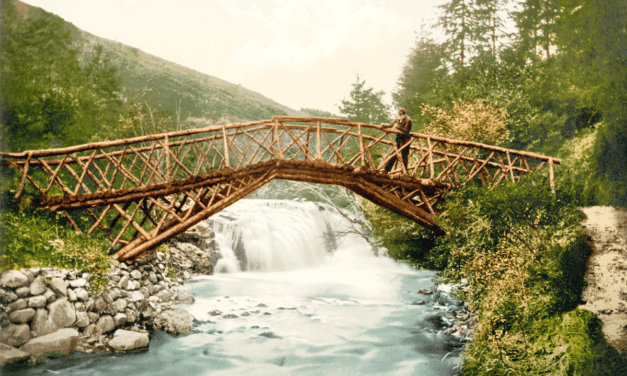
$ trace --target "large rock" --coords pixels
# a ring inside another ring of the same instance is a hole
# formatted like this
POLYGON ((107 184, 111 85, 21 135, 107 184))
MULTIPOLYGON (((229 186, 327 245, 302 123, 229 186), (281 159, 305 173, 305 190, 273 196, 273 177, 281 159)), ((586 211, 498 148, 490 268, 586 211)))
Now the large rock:
POLYGON ((161 329, 173 334, 187 334, 191 332, 195 323, 194 317, 186 311, 180 310, 168 310, 162 312, 153 319, 153 327, 158 330, 161 329))
POLYGON ((18 288, 23 286, 27 286, 29 284, 29 280, 27 276, 21 272, 16 270, 10 270, 2 274, 2 277, 0 277, 0 285, 9 287, 14 288, 18 288))
POLYGON ((147 333, 141 333, 120 329, 118 329, 114 334, 113 338, 108 344, 109 346, 118 351, 124 351, 148 347, 149 345, 149 338, 147 333))
POLYGON ((45 335, 54 332, 59 329, 59 328, 49 322, 48 321, 48 311, 44 308, 37 308, 36 313, 31 325, 32 329, 36 334, 38 336, 45 335))
POLYGON ((102 333, 106 333, 111 331, 116 328, 115 327, 115 323, 113 319, 110 315, 104 315, 99 318, 99 319, 96 325, 100 330, 102 333))
POLYGON ((72 288, 85 287, 87 283, 87 282, 85 279, 81 278, 79 279, 70 281, 69 284, 72 288))
POLYGON ((9 310, 12 311, 20 310, 28 307, 28 301, 24 299, 19 299, 13 302, 8 305, 9 310))
POLYGON ((28 300, 28 307, 33 308, 42 308, 46 306, 47 302, 47 300, 45 296, 41 295, 37 295, 37 296, 30 297, 28 300))
POLYGON ((127 318, 126 314, 122 313, 118 313, 113 317, 116 328, 117 327, 125 325, 127 322, 127 318))
POLYGON ((66 328, 72 326, 76 320, 75 306, 65 299, 60 299, 48 305, 48 320, 55 324, 59 328, 66 328))
POLYGON ((32 308, 27 308, 20 310, 14 311, 9 314, 9 320, 13 323, 20 324, 24 324, 32 320, 35 316, 36 311, 32 308))
POLYGON ((30 285, 30 293, 35 296, 37 295, 41 295, 45 293, 47 289, 44 278, 40 276, 37 276, 30 285))
POLYGON ((28 296, 30 292, 30 287, 28 286, 22 286, 24 287, 20 287, 15 290, 15 294, 20 298, 24 298, 28 296))
POLYGON ((86 302, 89 298, 88 292, 83 288, 78 288, 75 290, 76 294, 76 295, 79 301, 86 302))
POLYGON ((23 362, 29 359, 31 355, 24 351, 20 350, 8 345, 0 343, 0 367, 6 364, 10 364, 23 362))
POLYGON ((58 277, 56 277, 51 279, 50 284, 51 289, 61 296, 66 297, 67 295, 67 286, 66 282, 62 279, 58 277))
POLYGON ((74 329, 68 328, 64 328, 53 333, 31 339, 26 343, 20 347, 20 350, 25 351, 36 357, 43 356, 68 355, 75 350, 78 339, 78 332, 74 329))
POLYGON ((132 291, 131 300, 131 302, 136 302, 143 301, 145 298, 144 294, 143 294, 139 291, 132 291))
POLYGON ((12 346, 17 347, 27 342, 31 338, 30 327, 26 324, 17 325, 11 324, 4 328, 0 333, 0 342, 12 346))
POLYGON ((87 313, 85 312, 77 312, 77 319, 75 325, 75 326, 79 328, 83 328, 89 325, 90 323, 90 319, 87 313))

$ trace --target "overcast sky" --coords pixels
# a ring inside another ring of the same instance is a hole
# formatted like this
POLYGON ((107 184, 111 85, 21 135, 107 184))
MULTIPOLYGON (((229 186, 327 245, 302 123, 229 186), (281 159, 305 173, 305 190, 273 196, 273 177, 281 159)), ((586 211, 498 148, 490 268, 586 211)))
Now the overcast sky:
POLYGON ((57 15, 92 34, 138 48, 146 52, 201 72, 241 85, 294 109, 303 107, 320 109, 339 114, 338 105, 343 98, 347 98, 358 73, 366 81, 366 86, 385 91, 387 103, 391 104, 391 95, 403 66, 423 25, 433 25, 442 10, 436 7, 447 0, 149 0, 21 0, 57 15))

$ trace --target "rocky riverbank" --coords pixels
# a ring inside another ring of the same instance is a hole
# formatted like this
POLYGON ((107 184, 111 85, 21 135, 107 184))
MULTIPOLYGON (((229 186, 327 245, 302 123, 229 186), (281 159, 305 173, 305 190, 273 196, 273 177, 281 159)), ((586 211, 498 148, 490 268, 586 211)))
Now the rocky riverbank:
POLYGON ((93 294, 91 289, 92 277, 91 273, 51 268, 36 268, 8 271, 0 275, 0 365, 38 361, 43 357, 65 355, 75 351, 94 352, 111 350, 122 351, 146 348, 149 344, 149 329, 163 330, 173 334, 185 334, 194 330, 195 318, 187 312, 173 308, 174 304, 195 302, 192 295, 178 292, 178 286, 194 274, 211 274, 213 270, 213 231, 202 223, 180 236, 170 244, 167 254, 156 252, 130 265, 115 262, 107 275, 109 283, 100 294, 93 294))

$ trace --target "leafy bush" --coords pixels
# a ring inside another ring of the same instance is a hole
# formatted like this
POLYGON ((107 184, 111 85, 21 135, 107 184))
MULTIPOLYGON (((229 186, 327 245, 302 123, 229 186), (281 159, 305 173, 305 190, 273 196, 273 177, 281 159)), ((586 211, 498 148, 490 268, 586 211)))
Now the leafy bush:
POLYGON ((532 176, 518 183, 502 186, 489 190, 470 186, 448 198, 442 225, 447 234, 439 239, 428 257, 440 260, 447 265, 438 277, 442 282, 459 284, 456 294, 476 311, 478 321, 473 342, 465 353, 464 374, 474 375, 601 374, 610 374, 624 365, 617 358, 609 363, 605 361, 613 349, 604 341, 600 328, 600 322, 594 314, 577 309, 584 286, 584 278, 589 251, 579 223, 583 216, 573 203, 573 197, 559 189, 553 195, 546 181, 532 176))

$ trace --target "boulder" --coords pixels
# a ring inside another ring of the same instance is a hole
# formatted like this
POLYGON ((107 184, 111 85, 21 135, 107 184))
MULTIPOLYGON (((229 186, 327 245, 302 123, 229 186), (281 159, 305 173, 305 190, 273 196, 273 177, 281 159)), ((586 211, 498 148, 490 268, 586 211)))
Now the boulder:
POLYGON ((100 316, 96 313, 94 312, 87 312, 87 316, 88 314, 90 324, 95 324, 98 320, 100 316))
POLYGON ((170 302, 171 300, 171 293, 167 290, 162 290, 158 292, 156 296, 162 300, 164 302, 170 302))
POLYGON ((14 311, 23 309, 28 307, 28 301, 24 299, 19 299, 9 304, 8 307, 10 311, 14 311))
POLYGON ((38 276, 31 282, 30 287, 30 293, 35 296, 37 295, 41 295, 45 293, 47 289, 44 278, 40 276, 38 276))
POLYGON ((77 298, 79 301, 86 302, 89 298, 88 292, 83 288, 77 288, 75 291, 77 298))
POLYGON ((89 325, 90 323, 90 319, 87 313, 85 312, 77 312, 76 317, 78 318, 77 319, 74 325, 75 326, 79 328, 83 328, 89 325))
POLYGON ((178 302, 183 303, 194 303, 195 301, 195 299, 193 295, 189 293, 180 293, 178 296, 178 302))
POLYGON ((48 311, 44 308, 38 308, 31 324, 31 327, 34 332, 36 332, 37 336, 45 335, 53 332, 59 329, 59 328, 52 324, 48 322, 48 311))
POLYGON ((106 301, 100 296, 97 296, 94 300, 94 309, 96 312, 101 313, 106 309, 107 305, 106 301))
POLYGON ((20 324, 24 324, 32 320, 35 316, 36 311, 32 308, 27 308, 20 310, 14 311, 9 314, 9 320, 13 323, 20 324))
POLYGON ((153 327, 158 330, 161 329, 173 334, 187 334, 191 332, 194 326, 195 319, 191 314, 186 311, 180 310, 167 310, 162 312, 153 319, 153 327))
POLYGON ((143 294, 139 291, 133 291, 130 300, 131 298, 131 302, 136 302, 143 301, 145 298, 144 294, 143 294))
POLYGON ((31 339, 19 348, 20 350, 25 351, 36 357, 43 356, 67 355, 75 350, 78 340, 78 331, 70 328, 64 328, 53 333, 31 339))
POLYGON ((86 287, 84 286, 88 283, 87 282, 85 279, 81 278, 80 279, 74 280, 69 282, 69 285, 73 288, 86 287))
POLYGON ((117 327, 125 325, 127 322, 127 316, 123 313, 117 313, 113 318, 116 327, 117 327))
POLYGON ((37 296, 30 297, 28 300, 28 307, 33 308, 42 308, 46 306, 47 302, 47 300, 45 296, 41 295, 37 295, 37 296))
POLYGON ((24 287, 20 287, 15 290, 15 294, 20 298, 23 298, 28 296, 30 292, 30 287, 28 286, 22 286, 24 287))
POLYGON ((18 288, 29 284, 29 280, 27 276, 23 273, 19 271, 15 270, 10 270, 2 274, 2 277, 0 277, 0 285, 9 287, 14 288, 18 288))
POLYGON ((128 304, 126 300, 124 299, 117 299, 113 304, 117 311, 118 312, 123 312, 126 308, 128 304))
POLYGON ((130 309, 126 309, 125 312, 127 322, 130 323, 136 322, 139 318, 139 314, 135 311, 130 309))
POLYGON ((31 338, 30 327, 26 324, 14 325, 16 324, 11 324, 6 327, 0 332, 0 342, 5 344, 11 346, 17 347, 27 342, 31 338))
POLYGON ((48 303, 51 303, 56 300, 57 297, 55 292, 53 291, 49 288, 47 288, 46 292, 42 295, 46 297, 48 303))
POLYGON ((20 363, 28 360, 32 356, 26 352, 5 344, 0 343, 0 367, 6 364, 20 363))
POLYGON ((108 344, 110 347, 118 351, 124 351, 148 347, 149 345, 149 340, 148 333, 141 333, 120 329, 118 329, 114 334, 113 338, 108 344))
POLYGON ((142 274, 141 272, 137 270, 133 270, 130 274, 133 279, 138 280, 142 278, 142 274))
POLYGON ((99 328, 102 333, 106 333, 111 331, 116 328, 115 327, 115 323, 113 319, 110 315, 102 315, 98 320, 98 321, 96 325, 98 329, 99 328))
POLYGON ((69 301, 74 302, 76 302, 78 299, 76 293, 73 289, 68 289, 67 292, 67 296, 69 301))
POLYGON ((66 282, 62 279, 58 277, 55 277, 51 279, 50 283, 50 287, 53 291, 62 296, 65 297, 67 296, 67 286, 66 282))
POLYGON ((5 291, 4 295, 5 301, 6 303, 10 303, 15 301, 19 298, 18 297, 14 292, 10 291, 5 291))
POLYGON ((60 299, 48 305, 48 320, 59 328, 64 328, 71 327, 76 320, 75 308, 68 300, 64 299, 60 299))

